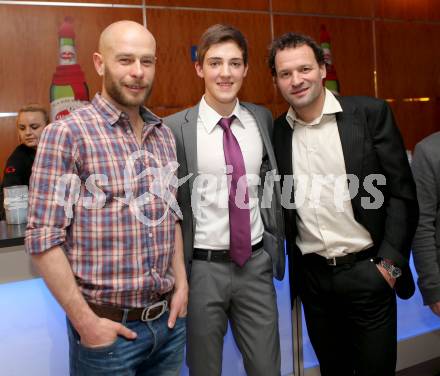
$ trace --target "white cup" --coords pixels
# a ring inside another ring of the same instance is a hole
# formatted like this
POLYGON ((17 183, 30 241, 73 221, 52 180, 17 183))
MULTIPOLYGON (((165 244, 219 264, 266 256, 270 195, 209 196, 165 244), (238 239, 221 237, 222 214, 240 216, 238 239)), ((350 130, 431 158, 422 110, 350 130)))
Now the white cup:
POLYGON ((4 187, 4 204, 6 219, 7 224, 22 224, 27 222, 28 196, 28 186, 24 185, 17 185, 17 186, 4 187))

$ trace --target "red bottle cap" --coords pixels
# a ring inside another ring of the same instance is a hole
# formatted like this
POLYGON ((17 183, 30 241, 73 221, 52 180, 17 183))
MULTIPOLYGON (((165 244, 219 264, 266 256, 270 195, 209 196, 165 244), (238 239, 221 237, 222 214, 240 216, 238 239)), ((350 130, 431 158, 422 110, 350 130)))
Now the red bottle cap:
POLYGON ((330 36, 327 30, 326 29, 325 25, 322 24, 320 27, 320 43, 329 43, 330 41, 330 36))
POLYGON ((67 38, 74 39, 75 37, 74 29, 73 24, 73 18, 68 16, 66 17, 65 17, 64 21, 60 27, 58 33, 60 38, 67 38))

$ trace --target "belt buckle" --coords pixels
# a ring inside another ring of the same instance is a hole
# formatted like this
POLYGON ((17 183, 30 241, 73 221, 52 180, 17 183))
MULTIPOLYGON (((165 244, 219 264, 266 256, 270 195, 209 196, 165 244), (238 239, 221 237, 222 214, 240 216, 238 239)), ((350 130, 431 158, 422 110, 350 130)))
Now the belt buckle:
POLYGON ((149 306, 145 308, 144 309, 141 315, 141 321, 145 322, 152 321, 153 321, 161 317, 165 312, 167 310, 168 304, 167 300, 163 300, 149 306), (154 312, 154 310, 160 308, 160 311, 153 316, 150 317, 150 314, 154 312))
POLYGON ((327 259, 327 264, 330 266, 337 266, 336 257, 331 257, 333 258, 327 259))

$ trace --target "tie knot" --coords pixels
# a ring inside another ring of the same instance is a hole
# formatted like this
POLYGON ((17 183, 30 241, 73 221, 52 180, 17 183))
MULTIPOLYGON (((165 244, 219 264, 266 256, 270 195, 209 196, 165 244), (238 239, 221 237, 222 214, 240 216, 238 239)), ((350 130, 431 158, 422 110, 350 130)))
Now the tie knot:
POLYGON ((231 125, 235 118, 235 115, 230 116, 232 117, 226 118, 221 118, 218 123, 221 126, 224 131, 229 130, 231 125))

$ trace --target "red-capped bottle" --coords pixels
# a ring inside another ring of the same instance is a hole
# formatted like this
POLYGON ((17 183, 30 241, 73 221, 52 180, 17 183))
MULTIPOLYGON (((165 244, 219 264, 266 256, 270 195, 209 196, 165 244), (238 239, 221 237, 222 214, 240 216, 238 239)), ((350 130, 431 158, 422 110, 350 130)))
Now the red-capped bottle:
POLYGON ((61 26, 58 33, 59 37, 59 62, 53 77, 52 84, 50 89, 51 117, 52 121, 58 120, 66 116, 75 109, 80 107, 89 101, 89 93, 87 84, 85 80, 85 76, 81 68, 77 62, 77 58, 75 46, 75 35, 73 25, 73 19, 70 17, 65 17, 64 21, 61 26))
POLYGON ((326 29, 325 25, 321 25, 320 34, 320 45, 324 52, 324 57, 326 68, 327 76, 326 74, 325 84, 326 88, 333 92, 335 94, 339 94, 339 84, 335 68, 332 61, 331 45, 330 40, 330 35, 326 29))

